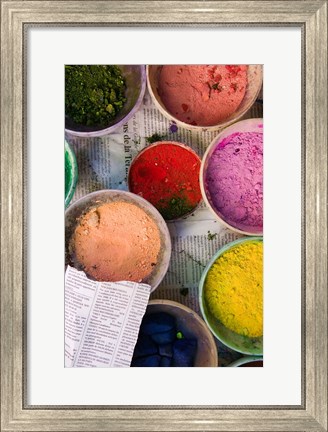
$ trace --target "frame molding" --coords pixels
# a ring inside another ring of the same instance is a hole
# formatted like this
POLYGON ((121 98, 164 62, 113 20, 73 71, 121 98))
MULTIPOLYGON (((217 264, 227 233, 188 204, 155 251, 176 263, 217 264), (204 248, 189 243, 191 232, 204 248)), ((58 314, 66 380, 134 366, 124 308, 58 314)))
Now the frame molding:
POLYGON ((66 0, 48 1, 0 0, 1 8, 1 245, 1 431, 9 431, 222 431, 327 431, 327 196, 327 0, 272 0, 193 1, 115 0, 102 1, 66 0), (303 300, 303 315, 304 389, 303 404, 297 409, 285 406, 261 409, 250 407, 173 407, 112 407, 49 407, 27 406, 24 400, 26 381, 24 354, 26 317, 25 309, 26 273, 25 259, 26 255, 26 114, 24 64, 24 50, 25 26, 108 25, 121 23, 125 25, 172 26, 183 25, 230 26, 253 25, 302 27, 303 33, 303 90, 302 94, 303 120, 303 266, 302 270, 305 293, 303 300))

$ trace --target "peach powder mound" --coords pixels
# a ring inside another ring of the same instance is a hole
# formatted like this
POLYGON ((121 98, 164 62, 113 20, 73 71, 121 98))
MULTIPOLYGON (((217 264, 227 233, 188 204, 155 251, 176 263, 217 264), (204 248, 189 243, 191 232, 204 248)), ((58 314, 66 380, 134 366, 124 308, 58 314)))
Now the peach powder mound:
POLYGON ((71 248, 74 252, 75 258, 79 266, 81 266, 87 275, 98 281, 110 281, 114 282, 124 280, 140 282, 150 274, 157 262, 161 244, 159 230, 152 218, 144 211, 134 204, 123 202, 112 202, 103 204, 91 210, 81 218, 72 238, 71 248))

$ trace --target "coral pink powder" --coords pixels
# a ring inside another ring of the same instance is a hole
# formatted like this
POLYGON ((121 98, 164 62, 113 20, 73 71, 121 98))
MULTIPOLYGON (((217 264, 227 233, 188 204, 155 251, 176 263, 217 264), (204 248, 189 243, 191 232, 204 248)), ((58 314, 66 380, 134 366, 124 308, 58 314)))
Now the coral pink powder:
POLYGON ((160 72, 158 90, 160 96, 167 110, 176 118, 188 124, 203 126, 210 126, 215 125, 227 119, 237 110, 243 99, 246 91, 247 81, 247 65, 164 65, 160 72))

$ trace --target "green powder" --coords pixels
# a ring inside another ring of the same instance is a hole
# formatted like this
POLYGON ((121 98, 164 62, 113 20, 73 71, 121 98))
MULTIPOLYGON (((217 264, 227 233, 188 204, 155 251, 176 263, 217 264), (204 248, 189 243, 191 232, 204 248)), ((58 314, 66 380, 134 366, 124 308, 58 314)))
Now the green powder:
POLYGON ((165 220, 170 220, 178 218, 182 216, 186 215, 195 209, 195 204, 190 204, 184 196, 180 197, 176 196, 166 200, 163 199, 158 201, 158 209, 161 214, 165 220))
POLYGON ((110 65, 65 65, 65 114, 78 125, 103 127, 108 125, 117 115, 122 109, 126 100, 125 95, 126 83, 118 66, 110 65))

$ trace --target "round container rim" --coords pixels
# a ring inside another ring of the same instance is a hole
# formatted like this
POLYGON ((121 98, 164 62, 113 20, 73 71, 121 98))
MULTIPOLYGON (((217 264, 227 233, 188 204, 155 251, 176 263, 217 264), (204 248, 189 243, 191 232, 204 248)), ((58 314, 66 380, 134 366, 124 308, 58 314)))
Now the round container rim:
POLYGON ((140 200, 144 203, 146 208, 150 207, 152 211, 156 214, 156 216, 163 220, 164 224, 163 225, 163 234, 165 237, 167 244, 166 250, 167 248, 169 255, 167 262, 163 268, 163 276, 156 284, 152 285, 148 284, 151 286, 151 293, 153 293, 162 281, 166 274, 168 270, 170 262, 172 249, 172 245, 170 233, 167 226, 166 222, 162 216, 158 211, 153 205, 143 198, 131 192, 122 190, 114 189, 102 189, 90 193, 81 197, 65 210, 65 220, 68 211, 72 211, 73 206, 80 204, 84 199, 95 196, 102 193, 109 192, 115 194, 122 194, 131 197, 132 199, 136 199, 136 201, 140 200))
POLYGON ((220 132, 211 142, 208 146, 204 154, 201 162, 200 173, 200 187, 203 199, 208 209, 212 212, 216 219, 226 227, 235 232, 243 235, 252 236, 263 236, 263 228, 261 232, 254 232, 244 231, 237 228, 233 226, 228 223, 220 216, 216 212, 209 201, 207 196, 203 178, 204 178, 204 167, 209 153, 215 144, 218 143, 220 138, 223 133, 226 134, 230 128, 235 127, 237 124, 248 123, 251 121, 262 121, 263 124, 263 118, 251 118, 249 119, 242 120, 231 125, 220 132))
POLYGON ((258 357, 259 356, 263 356, 263 352, 258 354, 255 354, 249 351, 237 349, 221 339, 214 331, 208 321, 204 310, 202 298, 205 279, 209 270, 212 266, 215 261, 224 253, 230 249, 240 244, 248 242, 263 242, 263 236, 255 236, 251 237, 246 237, 240 238, 228 243, 220 248, 211 258, 204 269, 199 282, 198 287, 199 292, 198 299, 202 316, 208 327, 212 333, 221 343, 234 351, 244 354, 258 357))
POLYGON ((68 141, 66 139, 64 140, 65 144, 65 153, 67 150, 71 164, 71 168, 72 178, 67 195, 67 197, 65 193, 65 209, 67 208, 70 203, 75 191, 76 186, 78 178, 78 169, 76 157, 75 153, 72 148, 68 141))
MULTIPOLYGON (((133 159, 131 163, 128 171, 127 180, 127 185, 129 192, 134 193, 130 189, 130 172, 132 166, 140 155, 144 153, 150 148, 154 146, 164 145, 169 144, 178 146, 188 151, 194 155, 199 160, 200 164, 200 168, 201 170, 202 161, 201 157, 187 144, 169 140, 165 141, 157 141, 143 148, 133 159)), ((201 194, 201 198, 195 207, 189 212, 177 218, 167 220, 162 216, 166 223, 177 222, 175 221, 180 221, 186 218, 196 211, 200 206, 203 200, 202 192, 201 194)))
POLYGON ((263 357, 259 356, 251 355, 253 356, 245 356, 240 358, 227 366, 228 367, 238 367, 245 364, 257 361, 262 361, 263 363, 263 357))
POLYGON ((132 108, 126 115, 125 117, 121 119, 118 123, 112 125, 106 128, 95 131, 84 132, 72 130, 65 127, 65 132, 70 135, 74 136, 87 138, 100 137, 111 133, 118 128, 128 121, 139 109, 141 105, 145 93, 146 87, 146 70, 145 65, 135 65, 140 66, 141 70, 141 86, 140 93, 137 99, 135 104, 132 108))
POLYGON ((225 128, 239 121, 241 117, 245 115, 254 104, 260 92, 262 86, 263 80, 263 70, 262 65, 257 65, 261 67, 261 84, 254 95, 249 105, 245 111, 240 113, 237 117, 229 121, 227 121, 219 125, 208 126, 192 125, 184 122, 176 118, 172 115, 165 109, 161 105, 158 101, 153 91, 150 83, 149 72, 149 68, 153 66, 161 66, 159 65, 146 65, 147 87, 153 101, 157 109, 167 118, 179 126, 189 130, 200 131, 204 132, 208 131, 211 132, 220 130, 225 128))

